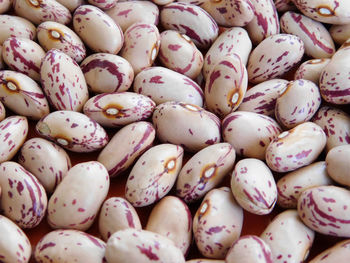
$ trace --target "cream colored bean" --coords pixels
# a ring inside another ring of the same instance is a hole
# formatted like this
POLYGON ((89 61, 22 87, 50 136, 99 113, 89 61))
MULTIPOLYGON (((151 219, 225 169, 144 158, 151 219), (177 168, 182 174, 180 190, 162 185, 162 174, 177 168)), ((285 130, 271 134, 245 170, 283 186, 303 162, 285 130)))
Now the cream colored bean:
POLYGON ((173 0, 152 0, 152 2, 156 4, 161 6, 172 3, 173 2, 175 1, 173 0))
POLYGON ((2 55, 2 51, 3 47, 4 46, 0 45, 0 70, 4 69, 5 65, 2 55))
POLYGON ((274 0, 275 6, 277 10, 277 11, 283 13, 283 12, 292 11, 296 10, 296 8, 292 0, 274 0))
POLYGON ((197 48, 191 39, 186 35, 173 30, 165 30, 160 34, 161 42, 159 53, 159 59, 164 66, 179 73, 183 74, 188 77, 192 79, 196 78, 200 73, 202 69, 203 65, 203 55, 197 48))
POLYGON ((326 161, 320 161, 298 169, 287 174, 279 179, 277 183, 278 195, 277 204, 284 208, 296 208, 298 199, 303 191, 309 188, 317 186, 328 185, 332 185, 333 183, 332 179, 329 176, 326 169, 326 161))
POLYGON ((350 214, 348 203, 350 196, 350 191, 344 188, 336 186, 319 186, 317 187, 309 188, 302 193, 298 200, 298 212, 301 219, 305 225, 318 232, 327 235, 343 237, 350 237, 350 228, 349 224, 350 214))
POLYGON ((348 239, 344 240, 337 243, 333 246, 323 251, 310 261, 310 263, 327 263, 342 262, 346 262, 350 256, 350 240, 348 239))
POLYGON ((33 228, 39 225, 46 213, 47 203, 47 196, 43 187, 39 182, 36 177, 26 170, 20 165, 14 162, 4 162, 0 164, 0 185, 3 193, 1 200, 1 205, 4 215, 16 223, 20 228, 33 228))
POLYGON ((103 10, 107 10, 113 8, 116 4, 117 1, 115 0, 88 0, 88 3, 97 7, 103 10))
POLYGON ((142 1, 136 0, 134 1, 118 1, 115 6, 115 7, 111 9, 106 11, 106 12, 121 28, 124 33, 132 24, 136 23, 151 24, 158 25, 159 10, 156 4, 149 1, 142 1))
POLYGON ((176 194, 186 202, 192 202, 197 200, 204 196, 209 191, 218 185, 228 173, 232 170, 236 157, 234 148, 228 143, 220 143, 208 146, 203 149, 190 158, 182 168, 177 179, 176 194))
POLYGON ((266 115, 270 117, 274 117, 276 100, 279 96, 285 89, 289 81, 282 79, 274 79, 268 80, 263 82, 248 89, 244 96, 243 100, 238 109, 238 111, 245 111, 254 112, 260 114, 266 115))
POLYGON ((195 105, 178 102, 167 102, 157 106, 153 114, 152 120, 156 130, 158 139, 163 142, 168 142, 180 145, 186 148, 186 150, 194 152, 198 151, 209 145, 215 144, 220 142, 220 121, 218 117, 212 113, 203 109, 195 105), (176 124, 176 128, 171 128, 176 124))
POLYGON ((285 90, 280 95, 276 100, 275 111, 275 115, 276 119, 280 124, 288 129, 290 129, 302 123, 309 121, 317 111, 321 103, 321 96, 317 85, 311 81, 307 80, 299 79, 294 81, 289 82, 285 90))
POLYGON ((327 138, 326 150, 327 152, 333 148, 337 146, 343 145, 350 144, 350 115, 343 111, 339 109, 328 106, 322 106, 319 110, 315 115, 313 119, 313 122, 320 126, 326 134, 327 138))
POLYGON ((338 183, 342 184, 346 186, 350 186, 350 180, 349 176, 350 166, 350 144, 339 146, 338 146, 331 149, 326 156, 327 170, 328 173, 331 178, 338 183))
POLYGON ((1 0, 0 3, 0 14, 6 13, 6 12, 11 8, 13 0, 1 0))
POLYGON ((116 55, 105 53, 95 53, 86 58, 80 65, 83 72, 88 86, 91 91, 95 93, 105 93, 120 92, 127 91, 132 84, 134 77, 134 73, 133 69, 131 65, 128 61, 121 57, 116 55))
POLYGON ((85 0, 55 0, 70 10, 70 12, 74 12, 75 9, 81 5, 83 5, 85 2, 85 0))
POLYGON ((273 263, 271 250, 268 244, 262 239, 257 236, 251 235, 246 235, 239 238, 232 246, 226 256, 225 261, 227 263, 233 263, 237 262, 244 263, 252 263, 250 262, 259 263, 273 263))
POLYGON ((168 238, 174 242, 175 246, 181 249, 182 253, 186 255, 191 244, 192 238, 192 218, 191 213, 187 205, 180 199, 176 197, 172 196, 166 196, 153 208, 149 216, 145 230, 147 230, 164 236, 168 238))
POLYGON ((146 263, 154 261, 173 263, 185 263, 185 259, 180 249, 176 247, 172 241, 165 237, 146 230, 125 229, 127 230, 122 230, 115 233, 108 239, 106 250, 106 258, 109 263, 118 263, 131 262, 146 263))
POLYGON ((45 51, 35 42, 29 39, 25 38, 15 37, 11 37, 6 40, 3 44, 2 53, 2 57, 4 61, 11 69, 22 73, 27 75, 31 78, 36 81, 40 81, 40 67, 42 59, 45 57, 45 51))
POLYGON ((102 52, 106 53, 117 54, 122 47, 124 42, 124 38, 123 33, 119 25, 115 23, 113 19, 100 9, 94 6, 90 5, 82 5, 75 10, 73 17, 73 26, 74 30, 80 37, 89 48, 96 52, 102 52))
POLYGON ((27 136, 28 132, 28 122, 26 117, 20 116, 11 116, 6 118, 0 122, 0 141, 4 143, 0 143, 0 163, 11 160, 20 148, 24 142, 27 136))
POLYGON ((278 172, 286 172, 295 170, 299 168, 310 164, 315 161, 326 145, 326 136, 322 129, 317 125, 311 122, 305 122, 288 131, 284 131, 269 144, 266 150, 266 161, 271 170, 278 172))
POLYGON ((317 85, 318 85, 321 73, 324 68, 330 61, 331 60, 327 58, 325 59, 314 59, 308 60, 302 63, 295 72, 294 79, 304 79, 309 80, 313 82, 317 85))
POLYGON ((129 175, 125 188, 125 195, 127 200, 135 207, 141 207, 149 205, 157 201, 166 195, 170 191, 173 186, 182 166, 182 161, 184 152, 182 147, 172 144, 160 144, 149 149, 140 157, 133 167, 129 175))
POLYGON ((256 84, 270 79, 279 77, 288 71, 302 59, 304 52, 304 45, 301 39, 296 36, 288 34, 277 34, 266 38, 253 50, 249 58, 247 69, 250 82, 256 84), (266 53, 266 50, 274 50, 274 52, 266 53))
POLYGON ((47 21, 40 24, 37 29, 37 37, 40 44, 47 52, 51 49, 57 49, 65 53, 75 60, 78 64, 85 58, 86 54, 86 50, 84 45, 82 41, 75 32, 68 27, 62 24, 55 22, 51 21, 47 21))
POLYGON ((31 119, 37 120, 49 113, 49 106, 47 101, 41 89, 37 83, 33 80, 27 76, 21 73, 13 71, 6 70, 4 71, 0 71, 0 97, 4 105, 16 113, 27 117, 31 119))
POLYGON ((141 223, 137 213, 133 206, 125 199, 121 197, 111 197, 104 202, 101 208, 98 224, 99 228, 99 232, 104 240, 107 241, 113 233, 118 232, 116 231, 123 230, 129 228, 134 228, 138 230, 142 229, 141 223))
POLYGON ((202 48, 208 48, 215 40, 218 36, 218 26, 214 19, 202 8, 191 4, 178 2, 179 3, 171 3, 163 7, 160 13, 160 19, 162 26, 166 29, 176 30, 190 37, 197 47, 202 48))
POLYGON ((13 5, 14 10, 16 14, 29 20, 33 23, 37 25, 45 21, 54 21, 63 24, 70 24, 72 17, 70 11, 66 7, 62 5, 58 2, 54 0, 14 0, 13 5))
POLYGON ((274 263, 290 263, 303 262, 307 259, 309 252, 314 240, 315 233, 305 225, 303 223, 300 219, 296 210, 286 210, 276 216, 264 230, 260 237, 268 244, 272 252, 272 258, 274 263))
POLYGON ((205 85, 205 99, 207 108, 218 116, 223 117, 237 109, 241 103, 245 95, 248 85, 248 76, 246 68, 237 54, 233 54, 232 56, 228 56, 221 59, 212 67, 207 77, 205 85))
POLYGON ((98 162, 94 161, 79 163, 71 168, 56 189, 50 198, 48 205, 48 215, 47 219, 49 224, 52 228, 67 228, 85 231, 92 225, 97 214, 103 202, 107 195, 110 183, 108 173, 105 167, 98 162))
POLYGON ((160 45, 160 35, 157 27, 153 24, 139 23, 135 23, 126 29, 125 34, 125 42, 122 50, 120 55, 128 61, 132 65, 135 75, 144 69, 151 66, 155 60, 158 54, 160 45))
POLYGON ((341 45, 345 42, 350 38, 350 24, 343 24, 339 25, 333 25, 329 28, 329 32, 331 35, 334 41, 335 42, 340 45, 341 45))
POLYGON ((0 248, 1 260, 5 263, 15 262, 20 263, 25 263, 29 262, 31 255, 32 248, 31 248, 29 240, 25 233, 13 222, 5 216, 0 215, 0 229, 1 233, 4 238, 0 241, 0 248))
POLYGON ((269 214, 274 207, 277 200, 277 187, 272 172, 264 162, 258 159, 251 158, 247 158, 239 161, 235 166, 231 179, 231 190, 236 200, 240 205, 244 209, 251 213, 261 215, 269 214))
POLYGON ((16 16, 6 15, 0 15, 0 44, 2 45, 5 40, 10 37, 20 37, 27 38, 32 40, 35 38, 36 34, 36 28, 31 22, 24 18, 16 16))
POLYGON ((305 48, 305 54, 311 57, 316 58, 329 58, 335 53, 335 48, 333 40, 330 34, 323 24, 312 19, 308 17, 298 13, 289 11, 289 12, 284 13, 280 20, 281 26, 281 30, 285 33, 292 34, 297 36, 301 38, 304 44, 305 48))
POLYGON ((227 187, 220 187, 222 188, 214 189, 207 193, 196 213, 193 220, 193 230, 196 243, 198 248, 202 255, 209 258, 224 259, 233 242, 235 242, 239 237, 242 229, 243 219, 243 210, 236 202, 232 195, 231 190, 227 187))
POLYGON ((89 234, 80 231, 72 230, 56 230, 48 233, 39 241, 35 248, 34 257, 37 262, 48 263, 65 262, 88 263, 101 262, 105 261, 104 257, 106 244, 101 240, 89 234))
POLYGON ((153 100, 157 105, 169 101, 173 101, 187 103, 196 105, 200 107, 204 106, 203 105, 204 95, 202 90, 200 86, 195 82, 189 78, 177 72, 164 67, 151 67, 141 71, 135 78, 133 85, 133 90, 137 93, 147 96, 153 100))
POLYGON ((81 111, 89 96, 86 82, 83 73, 78 64, 69 56, 60 50, 54 49, 49 50, 42 61, 40 72, 42 88, 52 106, 58 110, 62 110, 81 111))
POLYGON ((48 193, 52 193, 71 167, 71 163, 70 158, 66 152, 62 148, 55 144, 44 139, 36 137, 29 140, 24 143, 19 153, 18 162, 20 164, 27 170, 33 174, 39 181, 43 186, 48 193))
POLYGON ((151 123, 141 121, 132 123, 124 127, 117 132, 103 150, 102 150, 97 159, 100 162, 105 166, 108 171, 110 176, 113 177, 118 175, 132 165, 135 160, 145 151, 151 146, 155 138, 155 130, 151 123), (114 150, 118 148, 118 152, 114 150))
POLYGON ((88 100, 84 106, 83 110, 85 115, 86 115, 100 124, 107 127, 116 127, 125 125, 130 124, 136 121, 144 120, 152 116, 153 111, 156 105, 151 99, 146 96, 140 94, 129 92, 123 92, 119 93, 103 93, 93 97, 88 100))
POLYGON ((101 126, 84 114, 72 111, 55 111, 42 118, 36 125, 36 131, 41 135, 48 139, 54 141, 64 148, 74 152, 90 152, 98 150, 104 147, 108 141, 108 136, 105 131, 101 126))
POLYGON ((236 151, 236 154, 246 157, 257 158, 263 160, 265 159, 265 152, 270 142, 280 134, 282 130, 276 121, 270 117, 252 112, 236 111, 226 116, 222 123, 222 132, 224 141, 230 143, 236 151))
POLYGON ((234 27, 227 30, 220 34, 210 47, 205 56, 204 61, 203 70, 203 74, 204 78, 206 78, 214 65, 216 65, 218 61, 224 57, 229 56, 239 55, 244 65, 247 65, 248 58, 252 48, 252 43, 247 32, 244 28, 238 27, 234 27))
POLYGON ((5 119, 6 115, 6 111, 4 106, 2 102, 0 102, 0 122, 5 119))
MULTIPOLYGON (((250 0, 253 7, 254 13, 254 17, 251 22, 247 24, 246 28, 252 41, 256 45, 268 37, 279 33, 280 27, 277 10, 272 0, 250 0)), ((273 48, 269 50, 274 50, 273 48)))

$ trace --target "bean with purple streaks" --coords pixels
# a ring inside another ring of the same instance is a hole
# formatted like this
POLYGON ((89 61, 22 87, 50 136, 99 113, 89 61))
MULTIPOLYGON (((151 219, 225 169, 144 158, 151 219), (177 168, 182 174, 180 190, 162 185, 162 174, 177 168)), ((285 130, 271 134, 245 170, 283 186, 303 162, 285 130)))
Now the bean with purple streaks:
POLYGON ((89 4, 93 5, 103 10, 107 10, 113 8, 116 4, 117 1, 115 0, 88 0, 89 4))
POLYGON ((69 12, 74 12, 75 9, 81 5, 83 5, 85 0, 55 0, 64 6, 68 9, 71 11, 69 12))
POLYGON ((340 45, 341 45, 345 42, 350 38, 350 24, 348 23, 349 24, 333 25, 329 28, 329 32, 331 35, 334 41, 335 42, 340 45))
POLYGON ((310 261, 310 263, 324 263, 345 262, 350 256, 350 240, 346 239, 337 243, 333 246, 323 251, 310 261))
POLYGON ((330 58, 326 58, 322 59, 314 59, 308 60, 302 63, 295 72, 294 77, 295 81, 297 79, 304 79, 312 81, 317 85, 318 85, 321 73, 325 66, 330 62, 330 58))
POLYGON ((20 37, 27 38, 33 40, 36 36, 36 28, 31 22, 24 18, 16 16, 8 15, 0 15, 0 44, 2 45, 5 40, 10 37, 20 37))

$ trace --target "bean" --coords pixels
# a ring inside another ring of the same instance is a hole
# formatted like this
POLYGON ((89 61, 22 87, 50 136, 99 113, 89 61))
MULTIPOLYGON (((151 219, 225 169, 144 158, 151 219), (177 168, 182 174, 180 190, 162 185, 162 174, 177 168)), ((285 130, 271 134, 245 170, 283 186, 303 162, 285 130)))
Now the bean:
POLYGON ((67 228, 85 231, 92 225, 97 214, 103 202, 107 195, 110 183, 108 173, 105 167, 98 162, 94 161, 78 163, 69 170, 50 198, 48 205, 48 215, 47 219, 49 224, 52 228, 67 228))
POLYGON ((6 15, 0 15, 0 44, 2 45, 5 40, 10 37, 20 37, 27 38, 32 40, 35 38, 36 34, 36 28, 31 22, 24 18, 16 16, 6 15))
POLYGON ((348 239, 337 243, 333 246, 327 249, 319 254, 309 262, 312 263, 320 263, 320 262, 324 263, 341 262, 345 260, 345 262, 350 255, 349 251, 350 245, 350 240, 348 239))
POLYGON ((90 4, 95 6, 103 10, 107 10, 112 8, 116 5, 116 1, 114 0, 88 0, 88 1, 90 4))
POLYGON ((5 119, 6 115, 6 111, 4 106, 2 102, 0 102, 0 122, 5 119))
POLYGON ((12 0, 2 0, 0 3, 0 14, 6 13, 11 7, 12 3, 12 0))
POLYGON ((296 10, 296 8, 292 0, 274 0, 275 8, 276 6, 277 11, 283 13, 283 12, 292 11, 296 10))
POLYGON ((107 241, 111 235, 120 230, 123 230, 129 228, 134 228, 138 230, 142 229, 141 223, 137 213, 133 206, 125 199, 121 197, 111 197, 104 202, 101 208, 98 224, 99 228, 99 232, 104 240, 107 241))
POLYGON ((208 259, 204 259, 204 258, 202 259, 194 259, 186 261, 186 263, 225 263, 225 261, 223 260, 208 259))
POLYGON ((22 165, 25 169, 32 173, 39 181, 43 186, 48 193, 52 193, 71 167, 71 163, 70 158, 66 152, 62 148, 55 144, 44 139, 36 137, 28 140, 24 143, 19 153, 18 159, 18 163, 22 165))
POLYGON ((350 144, 346 144, 348 145, 343 145, 332 148, 327 154, 326 159, 327 167, 327 171, 330 177, 336 182, 346 186, 350 186, 350 182, 348 174, 349 174, 350 166, 350 144))
POLYGON ((78 7, 79 7, 79 6, 84 4, 84 0, 55 0, 64 6, 72 12, 78 7))
POLYGON ((345 42, 350 38, 350 24, 342 24, 338 25, 333 25, 329 28, 329 32, 331 35, 334 41, 335 42, 340 45, 341 45, 345 42))
POLYGON ((323 59, 314 59, 308 60, 302 63, 295 72, 294 79, 303 79, 312 81, 317 85, 318 85, 321 73, 325 66, 330 62, 330 58, 327 58, 323 59))

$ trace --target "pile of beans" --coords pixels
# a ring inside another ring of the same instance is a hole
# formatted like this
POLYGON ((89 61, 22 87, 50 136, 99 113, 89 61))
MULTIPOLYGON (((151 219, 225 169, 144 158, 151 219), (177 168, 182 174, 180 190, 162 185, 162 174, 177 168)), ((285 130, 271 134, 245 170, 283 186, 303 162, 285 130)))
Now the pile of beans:
POLYGON ((310 249, 319 246, 314 236, 338 237, 333 246, 313 257, 310 262, 347 262, 350 255, 350 110, 350 5, 348 0, 154 0, 150 1, 94 0, 0 0, 0 193, 0 263, 59 263, 68 262, 89 263, 156 262, 297 263, 307 261, 310 249), (273 218, 259 235, 242 233, 246 215, 254 215, 255 224, 260 225, 265 218, 273 218), (35 244, 28 239, 46 222, 49 228, 35 244), (146 219, 140 219, 139 214, 145 206, 151 211, 146 219), (116 184, 123 188, 124 195, 113 196, 116 184), (97 234, 91 231, 93 225, 98 226, 97 234), (195 250, 202 259, 194 259, 195 250))

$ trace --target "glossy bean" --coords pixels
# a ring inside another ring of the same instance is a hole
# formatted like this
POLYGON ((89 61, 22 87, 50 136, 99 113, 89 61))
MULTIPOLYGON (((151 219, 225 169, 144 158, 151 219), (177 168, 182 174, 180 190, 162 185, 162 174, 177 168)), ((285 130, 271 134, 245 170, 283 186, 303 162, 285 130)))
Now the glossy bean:
POLYGON ((10 37, 20 37, 27 38, 33 40, 36 36, 36 28, 31 22, 24 18, 16 16, 8 15, 0 15, 0 44, 2 45, 5 40, 10 37))
POLYGON ((343 145, 332 148, 327 154, 326 159, 327 167, 327 171, 330 177, 336 182, 346 186, 350 186, 350 180, 348 175, 350 170, 350 144, 346 144, 348 145, 343 145))
POLYGON ((318 85, 321 73, 324 68, 330 61, 330 59, 326 58, 324 59, 314 59, 308 60, 302 63, 295 72, 294 77, 295 81, 297 79, 302 79, 309 80, 313 82, 317 85, 318 85))

